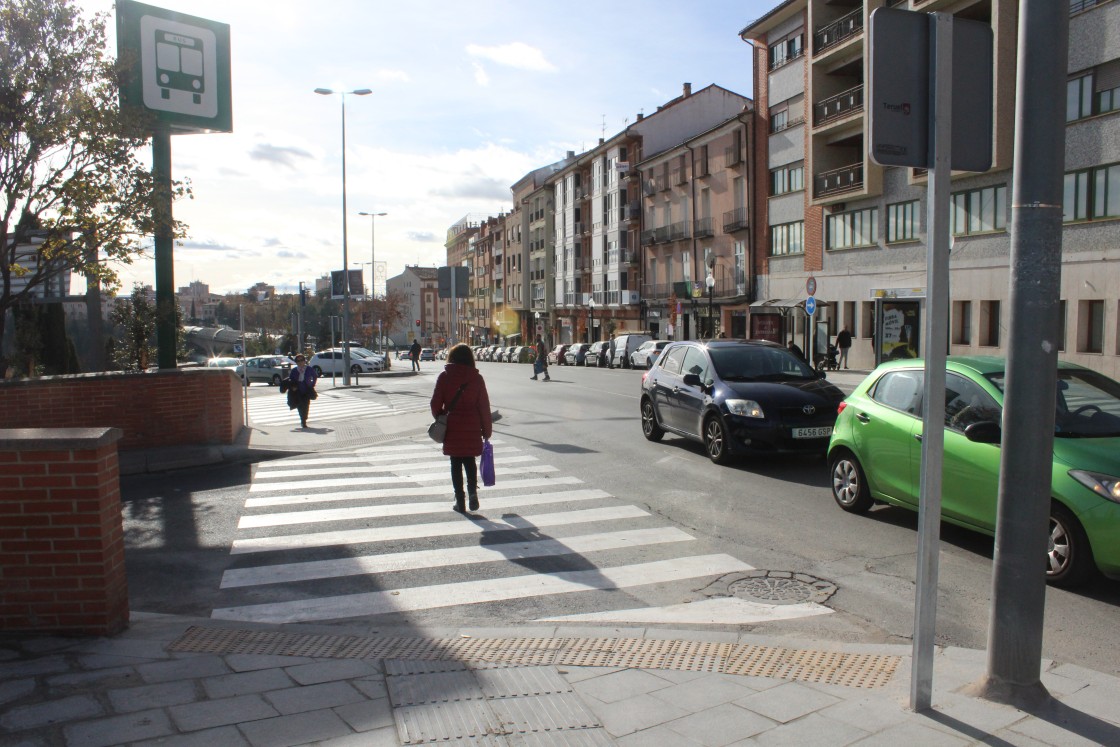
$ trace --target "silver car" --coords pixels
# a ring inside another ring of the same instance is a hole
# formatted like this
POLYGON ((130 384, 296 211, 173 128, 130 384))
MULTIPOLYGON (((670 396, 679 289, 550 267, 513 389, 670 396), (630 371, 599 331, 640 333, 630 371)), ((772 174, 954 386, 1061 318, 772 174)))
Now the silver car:
POLYGON ((281 380, 288 377, 291 369, 294 364, 288 357, 276 355, 258 356, 247 358, 242 364, 237 366, 235 370, 238 376, 244 379, 247 385, 257 382, 263 382, 271 386, 278 386, 281 380))

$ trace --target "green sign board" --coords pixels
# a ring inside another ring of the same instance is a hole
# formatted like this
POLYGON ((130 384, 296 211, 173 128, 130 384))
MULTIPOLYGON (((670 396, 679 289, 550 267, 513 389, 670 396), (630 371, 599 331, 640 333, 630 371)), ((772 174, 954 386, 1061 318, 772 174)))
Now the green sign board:
POLYGON ((118 58, 124 68, 120 94, 122 106, 136 106, 150 111, 174 133, 211 132, 232 132, 230 29, 228 25, 127 0, 117 0, 118 58))

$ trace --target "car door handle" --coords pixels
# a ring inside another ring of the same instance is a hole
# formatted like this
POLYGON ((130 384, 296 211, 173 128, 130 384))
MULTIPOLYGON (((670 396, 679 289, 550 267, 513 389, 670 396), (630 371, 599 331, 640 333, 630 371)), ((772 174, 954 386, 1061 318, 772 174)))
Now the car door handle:
POLYGON ((920 433, 915 433, 917 434, 913 434, 914 437, 917 441, 922 442, 924 436, 920 433))
POLYGON ((870 422, 870 417, 865 413, 860 413, 855 416, 861 423, 866 423, 870 422))

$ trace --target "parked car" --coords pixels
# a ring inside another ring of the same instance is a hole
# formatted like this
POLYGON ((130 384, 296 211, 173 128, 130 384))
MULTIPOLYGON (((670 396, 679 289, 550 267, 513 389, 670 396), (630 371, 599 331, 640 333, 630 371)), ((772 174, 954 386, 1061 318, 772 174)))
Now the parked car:
POLYGON ((616 335, 611 348, 611 358, 608 363, 610 368, 618 367, 629 368, 631 364, 631 355, 644 343, 653 338, 647 334, 636 334, 632 333, 616 335))
MULTIPOLYGON (((316 372, 320 376, 327 374, 344 374, 344 354, 341 349, 334 350, 320 351, 312 356, 308 363, 316 372)), ((372 373, 383 370, 383 363, 378 361, 351 354, 350 369, 351 374, 372 373)))
POLYGON ((670 341, 664 340, 651 340, 644 341, 630 356, 630 363, 631 367, 648 369, 652 367, 664 348, 668 345, 670 341))
POLYGON ((212 357, 207 360, 206 366, 209 367, 235 368, 241 365, 242 361, 240 358, 232 357, 212 357))
POLYGON ((598 341, 591 343, 585 354, 584 365, 594 367, 608 367, 609 345, 609 341, 598 341))
POLYGON ((291 368, 294 364, 292 360, 284 356, 271 355, 269 356, 255 356, 246 359, 243 364, 237 366, 235 370, 238 376, 244 379, 247 385, 257 382, 263 382, 269 385, 279 385, 280 381, 288 376, 291 368))
POLYGON ((590 347, 590 343, 576 343, 569 347, 565 354, 565 365, 576 365, 581 366, 585 365, 585 358, 586 352, 590 347))
MULTIPOLYGON (((1110 578, 1120 579, 1120 382, 1074 364, 1058 363, 1056 407, 1046 578, 1056 586, 1074 586, 1088 578, 1094 567, 1110 578)), ((829 447, 832 494, 840 508, 853 513, 866 513, 877 501, 917 511, 920 485, 924 366, 920 358, 887 362, 875 369, 843 403, 829 447)), ((951 356, 947 359, 942 491, 942 520, 991 535, 995 529, 1001 449, 1000 445, 1006 361, 994 356, 951 356)))
POLYGON ((420 361, 435 361, 435 353, 434 349, 430 348, 422 348, 420 355, 420 361))
POLYGON ((498 345, 489 345, 485 350, 484 356, 484 360, 491 362, 496 361, 496 356, 499 350, 500 349, 498 345))
POLYGON ((512 345, 507 347, 502 360, 507 363, 516 361, 516 356, 521 346, 516 345, 512 345))
POLYGON ((568 344, 558 344, 548 353, 547 358, 549 365, 565 365, 565 354, 570 345, 568 344))
POLYGON ((659 442, 667 432, 703 443, 710 459, 720 465, 729 462, 734 455, 794 453, 824 456, 844 393, 800 359, 776 343, 750 340, 720 340, 704 343, 696 341, 674 342, 667 346, 653 368, 643 374, 640 401, 641 423, 644 437, 659 442))

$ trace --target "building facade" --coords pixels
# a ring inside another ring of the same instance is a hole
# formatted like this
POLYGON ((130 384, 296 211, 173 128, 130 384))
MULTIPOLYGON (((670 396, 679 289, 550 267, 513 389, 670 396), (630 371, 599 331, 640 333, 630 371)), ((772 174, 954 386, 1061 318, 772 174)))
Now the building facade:
MULTIPOLYGON (((820 0, 788 0, 740 32, 752 46, 758 121, 766 130, 758 156, 768 170, 768 188, 758 216, 765 228, 756 258, 759 299, 752 308, 751 335, 763 331, 805 343, 811 326, 803 307, 808 277, 815 279, 818 312, 811 320, 818 350, 845 325, 855 338, 850 358, 854 366, 869 367, 886 358, 920 356, 926 285, 927 202, 925 170, 878 166, 867 156, 868 113, 864 105, 864 87, 869 74, 869 14, 883 3, 868 0, 842 4, 820 0)), ((1120 29, 1120 2, 1070 2, 1064 212, 1062 251, 1060 357, 1120 378, 1120 289, 1104 281, 1120 259, 1120 188, 1108 189, 1120 173, 1120 36, 1101 29, 1120 29)), ((1018 0, 911 0, 884 4, 926 12, 947 12, 990 24, 994 38, 993 165, 986 173, 956 173, 951 180, 950 353, 1005 355, 1009 313, 1009 266, 1018 12, 1018 0)))

